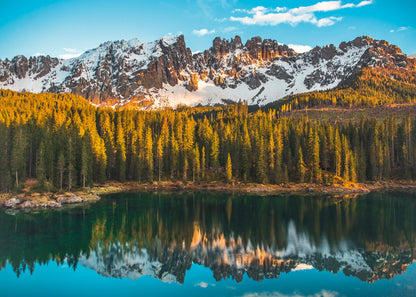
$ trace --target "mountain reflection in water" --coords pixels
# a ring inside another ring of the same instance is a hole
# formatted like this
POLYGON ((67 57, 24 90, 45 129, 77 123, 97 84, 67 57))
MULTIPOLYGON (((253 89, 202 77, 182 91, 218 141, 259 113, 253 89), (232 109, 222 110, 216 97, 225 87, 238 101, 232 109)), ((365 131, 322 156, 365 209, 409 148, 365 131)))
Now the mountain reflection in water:
POLYGON ((18 275, 26 269, 33 271, 36 263, 66 263, 75 269, 80 265, 93 269, 103 276, 136 279, 145 275, 165 281, 183 283, 187 272, 193 263, 209 267, 217 281, 231 277, 239 282, 245 273, 251 279, 277 278, 283 272, 305 269, 326 270, 335 273, 340 271, 366 282, 373 282, 380 279, 389 279, 404 272, 414 260, 416 243, 416 201, 411 194, 374 194, 356 197, 310 196, 296 196, 292 195, 264 197, 200 192, 162 194, 146 193, 109 195, 96 204, 55 211, 48 211, 10 214, 0 213, 0 266, 5 267, 9 262, 18 275))

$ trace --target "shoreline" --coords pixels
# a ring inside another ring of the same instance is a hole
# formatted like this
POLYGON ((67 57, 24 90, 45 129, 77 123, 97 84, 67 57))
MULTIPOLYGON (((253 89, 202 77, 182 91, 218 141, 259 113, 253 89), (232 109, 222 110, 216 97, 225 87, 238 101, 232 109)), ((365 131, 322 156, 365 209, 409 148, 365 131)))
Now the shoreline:
POLYGON ((157 182, 144 184, 140 184, 133 182, 127 182, 123 183, 117 182, 109 182, 103 185, 97 185, 91 188, 91 193, 98 195, 113 194, 117 193, 141 191, 209 191, 248 193, 262 195, 272 195, 288 193, 301 194, 313 193, 316 194, 337 194, 341 195, 354 194, 367 194, 371 192, 396 191, 407 191, 416 192, 416 181, 396 181, 376 182, 364 184, 358 183, 350 183, 346 185, 327 185, 308 183, 289 183, 280 185, 249 183, 221 183, 217 182, 207 183, 195 183, 189 182, 185 184, 181 182, 165 182, 157 182))
POLYGON ((162 191, 203 191, 234 192, 252 194, 263 196, 285 194, 313 194, 357 196, 375 192, 404 191, 416 192, 416 181, 395 181, 375 182, 364 184, 356 183, 352 183, 345 185, 327 185, 307 183, 298 184, 292 183, 277 185, 268 185, 253 183, 221 183, 217 182, 207 183, 208 182, 200 183, 167 182, 167 181, 142 184, 135 182, 111 182, 101 185, 95 185, 91 188, 81 189, 69 192, 47 192, 41 193, 28 191, 21 193, 6 193, 0 194, 0 208, 17 209, 59 209, 67 205, 78 204, 92 203, 100 200, 102 195, 121 193, 145 191, 153 192, 162 191))

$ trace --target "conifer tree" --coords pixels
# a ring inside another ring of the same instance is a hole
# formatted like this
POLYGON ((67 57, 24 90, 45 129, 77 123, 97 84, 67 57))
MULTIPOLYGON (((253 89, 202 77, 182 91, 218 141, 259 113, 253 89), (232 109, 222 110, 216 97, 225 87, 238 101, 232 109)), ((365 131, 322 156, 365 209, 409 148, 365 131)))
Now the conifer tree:
POLYGON ((148 181, 153 181, 153 167, 154 169, 153 162, 153 148, 152 131, 150 127, 148 127, 145 137, 145 148, 144 146, 145 154, 145 159, 146 163, 147 175, 146 177, 148 181))
POLYGON ((60 189, 62 192, 63 186, 64 171, 65 167, 65 157, 63 152, 61 151, 58 156, 57 169, 58 167, 59 177, 59 181, 60 189))
POLYGON ((85 136, 82 141, 81 161, 81 172, 80 170, 81 178, 81 183, 83 188, 85 188, 89 179, 91 158, 89 150, 88 140, 85 136))
POLYGON ((117 176, 120 181, 124 181, 126 177, 126 149, 125 138, 121 120, 120 116, 117 117, 116 136, 116 160, 117 176))
POLYGON ((3 191, 8 191, 11 187, 11 181, 9 161, 10 144, 9 135, 9 130, 4 124, 0 123, 0 190, 3 191))
POLYGON ((335 149, 334 155, 334 159, 335 175, 337 176, 341 176, 341 152, 342 150, 341 145, 341 141, 338 129, 335 130, 334 145, 334 151, 335 149))
POLYGON ((203 145, 202 149, 201 160, 201 169, 202 179, 205 179, 206 162, 206 160, 205 148, 203 145))
MULTIPOLYGON (((73 185, 74 175, 74 159, 75 159, 74 155, 73 142, 72 138, 72 134, 71 131, 69 136, 68 143, 68 163, 67 167, 68 179, 68 190, 71 191, 73 185)), ((43 161, 44 163, 43 159, 38 163, 42 164, 43 168, 44 168, 43 161)), ((42 156, 42 152, 40 155, 42 156)), ((43 170, 42 172, 44 172, 44 169, 43 170)))
POLYGON ((263 137, 260 137, 260 138, 256 144, 256 149, 258 153, 258 155, 256 161, 256 178, 257 182, 262 183, 266 183, 267 181, 266 168, 266 161, 264 149, 264 141, 263 137))
POLYGON ((195 184, 196 179, 199 180, 200 176, 200 155, 198 145, 196 144, 193 150, 192 161, 193 159, 192 165, 193 163, 193 181, 195 184))
POLYGON ((158 182, 162 181, 161 180, 162 171, 163 157, 163 150, 162 139, 160 136, 157 143, 156 153, 157 153, 158 171, 158 182))
POLYGON ((20 182, 25 178, 26 160, 25 158, 26 154, 25 150, 27 146, 26 135, 25 135, 22 127, 18 127, 13 138, 13 141, 10 160, 11 158, 11 168, 12 174, 15 178, 15 184, 16 188, 19 188, 19 180, 20 182))
POLYGON ((170 177, 172 181, 178 173, 178 167, 179 151, 179 147, 175 135, 173 131, 170 137, 170 157, 171 163, 170 161, 171 175, 170 177))
POLYGON ((232 163, 231 158, 229 153, 228 152, 226 166, 225 170, 226 176, 226 180, 228 183, 232 181, 232 163))
POLYGON ((219 137, 217 132, 213 132, 213 137, 211 141, 210 158, 210 165, 215 169, 219 168, 218 167, 219 146, 219 137))
POLYGON ((304 183, 306 168, 304 163, 302 150, 300 146, 298 152, 297 170, 298 180, 300 183, 304 183))
POLYGON ((241 158, 242 162, 242 171, 243 181, 247 181, 250 175, 251 164, 250 160, 251 152, 251 143, 249 134, 246 121, 245 121, 243 125, 242 142, 241 140, 242 145, 241 154, 242 154, 241 158))

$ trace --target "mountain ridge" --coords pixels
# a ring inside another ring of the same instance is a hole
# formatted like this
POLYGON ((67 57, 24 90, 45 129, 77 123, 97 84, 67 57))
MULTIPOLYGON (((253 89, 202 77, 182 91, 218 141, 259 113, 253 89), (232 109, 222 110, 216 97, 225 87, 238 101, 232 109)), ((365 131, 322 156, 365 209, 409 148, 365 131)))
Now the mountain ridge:
POLYGON ((337 48, 333 44, 322 47, 316 47, 308 52, 298 54, 286 45, 280 44, 275 40, 253 37, 243 44, 239 36, 229 40, 216 37, 213 41, 212 47, 202 52, 193 54, 186 44, 183 35, 169 37, 164 37, 153 42, 143 43, 137 39, 105 42, 75 58, 65 60, 46 56, 31 57, 17 56, 10 60, 0 60, 0 87, 17 91, 44 92, 59 93, 68 92, 80 95, 97 105, 107 105, 115 107, 130 105, 146 109, 173 107, 180 105, 207 105, 224 104, 244 100, 251 104, 264 105, 293 94, 333 89, 359 69, 371 67, 386 75, 393 73, 392 78, 402 80, 408 80, 406 73, 415 69, 416 62, 401 52, 400 48, 383 40, 375 40, 367 36, 358 37, 349 42, 341 42, 337 48))

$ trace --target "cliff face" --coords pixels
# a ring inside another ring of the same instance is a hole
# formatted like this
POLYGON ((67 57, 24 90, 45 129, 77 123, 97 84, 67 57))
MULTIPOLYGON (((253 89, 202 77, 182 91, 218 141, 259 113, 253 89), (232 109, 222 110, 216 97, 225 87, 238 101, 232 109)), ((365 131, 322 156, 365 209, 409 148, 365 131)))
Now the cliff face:
POLYGON ((250 39, 243 45, 241 38, 237 36, 230 40, 215 38, 212 47, 201 53, 192 54, 190 49, 186 47, 184 35, 173 37, 166 37, 153 42, 143 43, 136 39, 125 41, 106 42, 76 58, 64 60, 47 56, 29 57, 17 56, 11 60, 0 61, 0 88, 22 91, 59 93, 70 92, 84 97, 96 104, 121 106, 127 104, 133 104, 148 108, 157 108, 182 104, 194 105, 198 104, 209 105, 241 100, 247 100, 249 104, 265 104, 293 94, 334 88, 353 74, 355 70, 365 67, 371 67, 384 74, 405 82, 415 83, 416 71, 416 60, 403 54, 397 46, 367 37, 359 37, 349 42, 343 42, 337 47, 333 46, 317 47, 306 53, 298 54, 292 49, 273 40, 256 37, 250 39))

